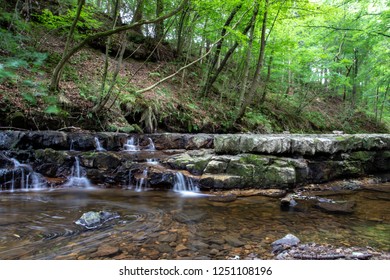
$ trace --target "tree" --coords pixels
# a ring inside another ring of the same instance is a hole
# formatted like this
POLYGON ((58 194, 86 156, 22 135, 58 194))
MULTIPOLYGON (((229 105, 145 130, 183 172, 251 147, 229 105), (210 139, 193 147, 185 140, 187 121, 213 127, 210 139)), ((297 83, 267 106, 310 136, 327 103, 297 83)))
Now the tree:
POLYGON ((177 8, 166 14, 154 19, 146 20, 144 19, 137 22, 134 22, 130 24, 117 27, 113 29, 101 32, 96 33, 87 37, 68 51, 62 58, 58 63, 54 70, 52 75, 51 80, 49 87, 50 92, 54 93, 54 92, 58 91, 59 81, 61 76, 61 72, 63 68, 70 58, 84 47, 88 43, 98 38, 107 37, 118 33, 137 28, 146 24, 150 24, 162 21, 175 15, 181 11, 183 7, 187 4, 188 0, 183 0, 181 4, 177 8))

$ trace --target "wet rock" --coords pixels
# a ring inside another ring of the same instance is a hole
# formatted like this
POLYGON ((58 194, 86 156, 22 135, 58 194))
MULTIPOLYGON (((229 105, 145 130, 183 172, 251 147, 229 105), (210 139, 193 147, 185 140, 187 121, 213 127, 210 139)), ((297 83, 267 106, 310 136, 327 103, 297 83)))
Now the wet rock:
POLYGON ((83 214, 80 219, 78 219, 75 223, 84 227, 87 229, 93 229, 97 228, 101 226, 105 223, 109 221, 120 217, 117 213, 113 212, 101 211, 97 212, 91 211, 83 214))
POLYGON ((177 233, 166 233, 168 234, 161 235, 158 237, 158 241, 161 242, 176 242, 177 238, 177 233))
POLYGON ((245 245, 246 244, 237 238, 238 237, 232 236, 228 236, 230 235, 224 237, 224 238, 227 244, 228 244, 233 247, 240 247, 245 245))
POLYGON ((294 259, 299 260, 336 260, 340 259, 353 260, 381 259, 389 259, 390 255, 388 253, 382 252, 373 251, 369 248, 347 247, 336 247, 328 244, 324 245, 313 243, 306 244, 299 244, 298 246, 290 248, 280 253, 276 257, 276 259, 283 260, 290 260, 294 259))
POLYGON ((320 209, 326 212, 331 213, 346 214, 350 214, 354 212, 355 202, 351 201, 347 201, 345 202, 317 202, 315 206, 320 209))
POLYGON ((92 259, 93 258, 98 257, 108 257, 116 254, 120 252, 119 248, 115 246, 109 245, 101 245, 95 253, 91 254, 92 259))
POLYGON ((196 212, 180 212, 173 215, 173 219, 177 221, 178 222, 186 224, 197 223, 201 222, 202 220, 206 218, 206 213, 200 212, 194 211, 196 212))
POLYGON ((240 176, 221 174, 203 174, 200 179, 199 184, 201 188, 208 189, 231 189, 238 188, 242 187, 242 179, 240 176))
POLYGON ((237 199, 237 195, 235 194, 229 193, 231 194, 220 194, 209 196, 208 199, 209 201, 218 202, 232 202, 236 200, 237 199))
POLYGON ((286 236, 282 238, 271 243, 273 253, 279 253, 290 248, 294 246, 297 246, 300 242, 300 241, 297 237, 292 234, 287 234, 286 236))
POLYGON ((192 246, 196 249, 200 250, 201 249, 206 249, 210 246, 209 245, 201 241, 197 240, 196 240, 192 242, 191 241, 191 246, 192 246))
POLYGON ((156 248, 159 252, 163 254, 164 253, 172 253, 173 250, 171 246, 170 246, 166 243, 162 243, 164 244, 158 244, 160 245, 156 246, 156 248))

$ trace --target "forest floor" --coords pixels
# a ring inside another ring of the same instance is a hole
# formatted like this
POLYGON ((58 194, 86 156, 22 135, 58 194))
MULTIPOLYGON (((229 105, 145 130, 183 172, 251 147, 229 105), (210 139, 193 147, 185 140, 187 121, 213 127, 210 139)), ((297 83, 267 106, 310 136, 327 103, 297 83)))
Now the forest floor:
MULTIPOLYGON (((124 60, 115 89, 118 95, 113 97, 103 111, 95 115, 91 110, 96 103, 101 90, 102 70, 105 60, 104 52, 88 46, 75 55, 65 68, 60 85, 60 93, 56 96, 51 96, 46 91, 53 69, 61 57, 65 44, 65 38, 42 30, 37 30, 34 41, 34 48, 41 53, 46 53, 48 57, 38 71, 30 71, 24 68, 19 68, 14 79, 0 82, 0 126, 33 130, 58 129, 66 127, 77 127, 81 129, 106 131, 141 132, 167 131, 172 132, 190 132, 225 133, 234 132, 279 133, 285 131, 293 133, 327 133, 338 130, 348 133, 388 133, 390 128, 385 125, 376 123, 373 118, 364 112, 349 109, 340 96, 334 96, 329 93, 308 93, 304 95, 297 90, 295 96, 272 92, 272 87, 264 104, 260 105, 253 103, 243 120, 239 125, 233 123, 236 112, 234 93, 220 92, 217 87, 205 98, 199 96, 202 73, 202 65, 194 65, 155 88, 142 94, 135 91, 152 85, 161 79, 177 71, 184 63, 178 60, 146 62, 129 58, 124 60)), ((109 73, 113 72, 116 66, 116 61, 112 56, 110 60, 109 73)))

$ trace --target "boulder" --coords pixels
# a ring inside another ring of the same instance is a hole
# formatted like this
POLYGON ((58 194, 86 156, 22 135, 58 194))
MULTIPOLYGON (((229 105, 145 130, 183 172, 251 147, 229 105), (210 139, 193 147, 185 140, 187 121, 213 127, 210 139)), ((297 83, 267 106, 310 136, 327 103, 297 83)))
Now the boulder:
POLYGON ((75 223, 82 226, 87 229, 95 229, 101 226, 105 223, 109 221, 120 217, 118 213, 105 211, 94 212, 96 211, 91 211, 83 214, 75 223))
POLYGON ((290 248, 294 246, 297 246, 300 242, 299 238, 298 238, 292 234, 288 234, 282 238, 271 243, 273 253, 277 254, 290 248))
POLYGON ((344 214, 350 214, 354 212, 355 202, 351 201, 346 201, 344 202, 319 202, 315 204, 316 207, 324 211, 329 213, 344 214))

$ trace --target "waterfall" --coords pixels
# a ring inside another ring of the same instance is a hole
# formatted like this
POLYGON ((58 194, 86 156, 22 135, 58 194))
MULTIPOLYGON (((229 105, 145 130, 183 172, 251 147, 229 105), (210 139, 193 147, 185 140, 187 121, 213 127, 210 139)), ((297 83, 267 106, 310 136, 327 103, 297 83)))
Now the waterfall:
POLYGON ((173 191, 178 192, 198 192, 199 190, 199 188, 195 185, 193 180, 190 178, 185 177, 182 172, 176 172, 175 175, 175 179, 173 189, 173 191))
POLYGON ((135 191, 139 192, 146 188, 147 186, 147 180, 148 170, 146 169, 144 169, 141 177, 137 179, 135 189, 135 191))
POLYGON ((8 160, 13 164, 13 169, 2 169, 0 173, 4 174, 4 184, 2 184, 5 189, 8 183, 10 193, 18 189, 25 191, 31 190, 38 190, 47 187, 47 184, 42 175, 33 171, 32 167, 29 165, 20 163, 17 159, 12 158, 8 160), (11 177, 7 183, 7 173, 11 177))
POLYGON ((157 150, 155 148, 155 147, 154 143, 151 138, 148 138, 149 142, 149 144, 146 148, 146 150, 153 151, 157 150))
POLYGON ((71 175, 68 180, 69 181, 64 184, 65 187, 76 187, 87 188, 91 188, 91 186, 90 182, 88 178, 84 176, 82 176, 82 170, 80 166, 79 158, 76 155, 74 165, 72 168, 71 175))
POLYGON ((74 142, 76 142, 72 139, 70 142, 70 151, 75 151, 74 146, 74 142))
POLYGON ((139 147, 135 143, 134 137, 131 137, 131 138, 127 140, 126 144, 124 144, 124 150, 127 151, 139 151, 139 147))
POLYGON ((95 146, 97 151, 106 151, 101 145, 99 139, 96 137, 94 138, 95 142, 95 146))

